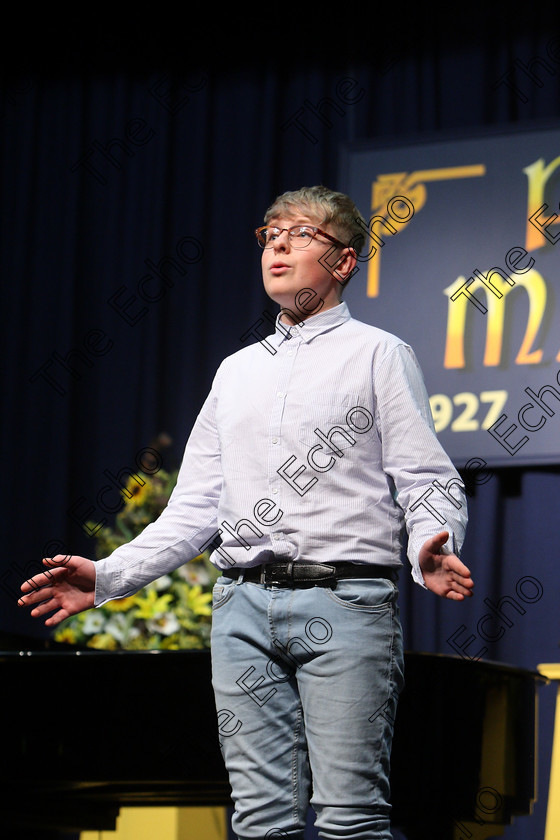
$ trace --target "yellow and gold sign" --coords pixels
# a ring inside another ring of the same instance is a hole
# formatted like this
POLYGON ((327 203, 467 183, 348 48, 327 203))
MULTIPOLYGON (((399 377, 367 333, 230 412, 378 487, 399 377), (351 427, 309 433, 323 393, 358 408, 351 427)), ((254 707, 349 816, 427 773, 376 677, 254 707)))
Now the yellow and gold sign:
POLYGON ((354 316, 397 335, 413 346, 425 374, 436 431, 458 467, 473 459, 493 465, 540 463, 560 462, 560 243, 560 130, 520 133, 397 148, 348 151, 345 166, 347 182, 340 187, 355 198, 366 221, 366 245, 345 296, 354 316))

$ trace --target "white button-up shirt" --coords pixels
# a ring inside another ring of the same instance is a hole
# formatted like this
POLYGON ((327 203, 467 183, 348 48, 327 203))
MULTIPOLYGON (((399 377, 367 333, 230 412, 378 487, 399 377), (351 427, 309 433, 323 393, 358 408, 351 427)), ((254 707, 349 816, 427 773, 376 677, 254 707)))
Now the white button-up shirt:
POLYGON ((290 328, 279 321, 274 334, 235 353, 223 360, 189 438, 175 488, 163 514, 137 537, 96 563, 96 605, 130 594, 208 549, 213 563, 221 569, 251 566, 273 560, 331 563, 346 561, 399 567, 404 528, 408 533, 408 553, 414 580, 424 586, 417 553, 425 540, 446 529, 450 535, 443 551, 459 554, 468 517, 463 484, 436 437, 423 378, 413 350, 399 338, 352 318, 345 302, 290 328))

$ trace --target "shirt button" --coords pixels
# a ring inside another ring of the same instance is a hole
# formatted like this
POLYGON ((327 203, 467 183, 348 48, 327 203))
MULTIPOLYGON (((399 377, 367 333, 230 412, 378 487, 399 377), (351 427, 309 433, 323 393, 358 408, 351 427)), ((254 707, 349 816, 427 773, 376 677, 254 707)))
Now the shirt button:
POLYGON ((272 441, 273 444, 277 444, 278 443, 278 439, 277 438, 273 438, 272 441))
POLYGON ((284 393, 282 392, 278 392, 277 395, 278 398, 282 398, 284 397, 284 393))

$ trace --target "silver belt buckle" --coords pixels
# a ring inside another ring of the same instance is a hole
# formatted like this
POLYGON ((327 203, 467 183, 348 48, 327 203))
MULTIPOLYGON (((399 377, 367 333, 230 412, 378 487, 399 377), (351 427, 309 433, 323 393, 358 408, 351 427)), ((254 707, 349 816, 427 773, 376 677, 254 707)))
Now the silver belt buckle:
POLYGON ((262 585, 283 585, 294 580, 293 571, 293 560, 286 563, 287 568, 285 578, 279 575, 275 575, 273 570, 270 565, 264 564, 261 571, 259 580, 262 585))

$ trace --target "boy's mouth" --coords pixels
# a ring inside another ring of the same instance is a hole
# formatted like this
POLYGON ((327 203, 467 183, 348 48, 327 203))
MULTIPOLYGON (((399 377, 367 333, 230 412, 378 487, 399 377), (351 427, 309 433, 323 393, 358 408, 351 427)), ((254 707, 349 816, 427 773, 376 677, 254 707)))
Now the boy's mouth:
POLYGON ((291 267, 283 261, 276 261, 270 265, 269 269, 271 273, 276 274, 280 274, 291 267))

